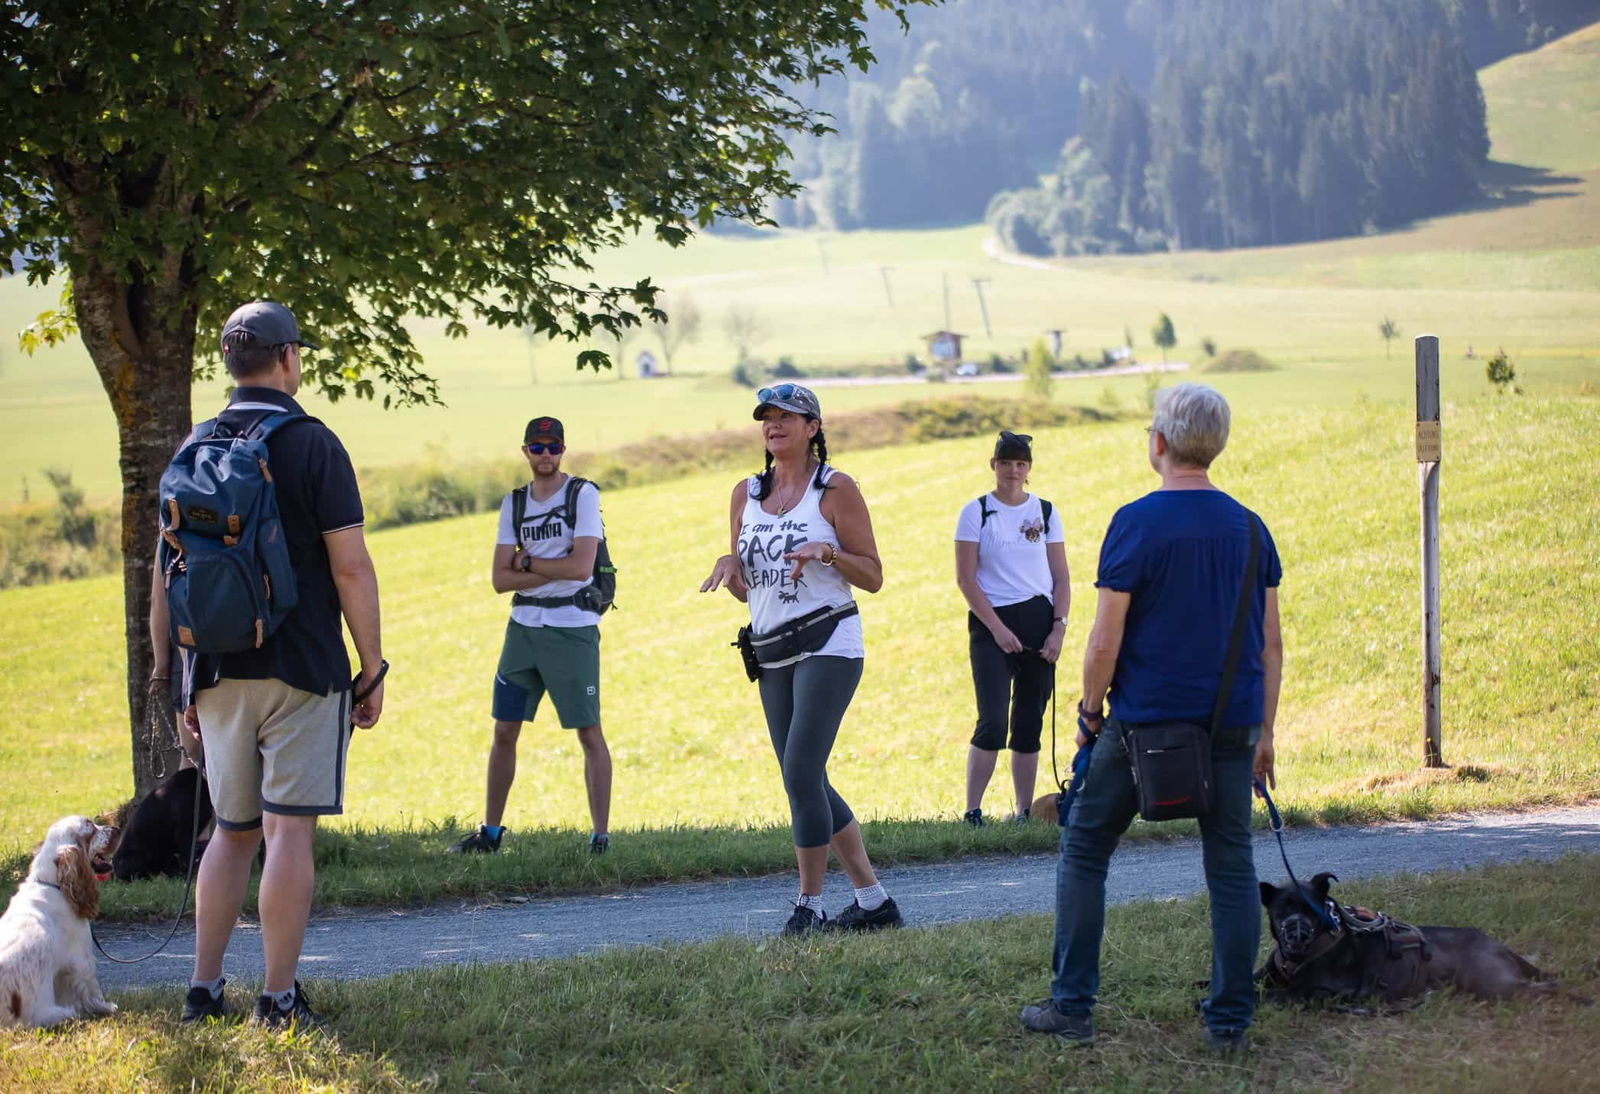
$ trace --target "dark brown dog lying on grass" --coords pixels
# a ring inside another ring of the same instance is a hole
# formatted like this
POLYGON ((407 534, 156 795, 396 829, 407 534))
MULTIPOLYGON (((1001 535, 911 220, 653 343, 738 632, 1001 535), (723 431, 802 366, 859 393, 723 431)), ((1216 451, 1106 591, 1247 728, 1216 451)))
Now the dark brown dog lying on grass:
POLYGON ((1554 980, 1510 949, 1477 929, 1433 926, 1416 927, 1365 909, 1339 905, 1327 896, 1334 874, 1318 873, 1308 885, 1278 887, 1262 881, 1260 891, 1276 946, 1257 976, 1264 984, 1268 998, 1304 1002, 1397 1002, 1447 984, 1484 1000, 1498 1000, 1526 994, 1551 994, 1560 990, 1554 980))

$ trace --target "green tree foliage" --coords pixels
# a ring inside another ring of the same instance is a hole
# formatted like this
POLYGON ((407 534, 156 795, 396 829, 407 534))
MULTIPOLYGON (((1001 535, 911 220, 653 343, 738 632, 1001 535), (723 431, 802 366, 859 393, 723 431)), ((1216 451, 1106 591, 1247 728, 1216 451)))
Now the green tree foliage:
MULTIPOLYGON (((442 321, 449 335, 464 336, 468 319, 578 340, 660 317, 654 284, 606 285, 589 277, 588 255, 645 230, 672 245, 721 218, 760 222, 767 204, 798 192, 786 159, 788 138, 823 133, 827 122, 797 99, 794 90, 872 60, 863 29, 869 7, 900 21, 914 0, 791 0, 730 5, 704 0, 655 7, 630 0, 421 0, 398 6, 270 0, 247 4, 165 3, 155 0, 0 0, 1 254, 20 255, 30 280, 70 275, 73 317, 105 386, 118 422, 124 482, 122 526, 132 719, 136 744, 144 729, 142 680, 151 660, 141 616, 148 600, 159 472, 187 428, 197 345, 208 354, 231 307, 253 297, 285 300, 325 350, 306 361, 307 381, 328 393, 424 403, 438 397, 407 328, 413 317, 442 321)), ((579 365, 605 366, 603 352, 583 350, 579 365)), ((135 760, 138 790, 151 781, 135 760)))
POLYGON ((1509 390, 1515 391, 1515 367, 1502 348, 1486 362, 1486 373, 1488 381, 1502 394, 1509 390))
POLYGON ((1042 338, 1035 341, 1028 351, 1024 365, 1025 389, 1029 396, 1042 400, 1048 400, 1051 396, 1053 388, 1053 378, 1052 373, 1054 361, 1045 342, 1042 338))
POLYGON ((1175 346, 1177 341, 1175 327, 1169 315, 1162 311, 1152 329, 1152 335, 1153 343, 1161 350, 1163 363, 1166 363, 1166 352, 1175 346))
POLYGON ((1390 358, 1390 349, 1392 341, 1401 336, 1401 330, 1391 317, 1385 316, 1378 327, 1380 337, 1385 341, 1386 359, 1390 358))

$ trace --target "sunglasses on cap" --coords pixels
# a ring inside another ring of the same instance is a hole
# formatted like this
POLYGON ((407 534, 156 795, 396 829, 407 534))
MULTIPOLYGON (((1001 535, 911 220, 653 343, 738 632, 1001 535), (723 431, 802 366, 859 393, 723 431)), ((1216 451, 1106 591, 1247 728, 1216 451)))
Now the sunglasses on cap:
POLYGON ((558 442, 549 443, 533 442, 524 446, 526 451, 534 455, 541 455, 547 453, 560 456, 565 450, 565 444, 558 442))
POLYGON ((799 384, 785 383, 772 387, 763 387, 757 393, 757 403, 763 403, 775 400, 789 400, 801 389, 799 384))

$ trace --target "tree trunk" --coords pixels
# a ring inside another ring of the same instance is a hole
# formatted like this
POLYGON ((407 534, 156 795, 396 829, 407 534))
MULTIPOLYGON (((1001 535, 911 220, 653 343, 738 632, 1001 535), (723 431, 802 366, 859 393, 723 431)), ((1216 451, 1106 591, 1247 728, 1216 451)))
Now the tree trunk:
POLYGON ((181 278, 129 284, 91 258, 73 277, 73 300, 80 333, 109 397, 118 425, 121 475, 123 482, 121 544, 124 567, 124 616, 128 659, 127 692, 135 796, 142 798, 177 767, 179 752, 166 689, 159 689, 152 700, 147 684, 153 663, 148 617, 158 525, 158 491, 160 475, 191 426, 191 388, 197 311, 181 278))

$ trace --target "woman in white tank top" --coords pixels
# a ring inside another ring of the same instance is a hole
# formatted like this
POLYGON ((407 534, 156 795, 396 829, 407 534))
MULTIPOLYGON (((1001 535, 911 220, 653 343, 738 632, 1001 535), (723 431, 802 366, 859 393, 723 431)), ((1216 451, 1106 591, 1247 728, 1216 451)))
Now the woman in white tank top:
POLYGON ((801 892, 783 932, 793 935, 813 930, 872 930, 902 925, 899 909, 877 881, 851 809, 827 781, 826 763, 846 707, 860 679, 864 648, 860 616, 854 612, 854 588, 876 593, 883 583, 882 571, 866 503, 852 478, 828 466, 819 402, 812 391, 795 383, 759 390, 754 416, 760 423, 766 451, 766 469, 736 484, 730 499, 730 552, 718 559, 701 592, 724 588, 749 607, 753 633, 765 636, 806 615, 841 609, 825 641, 763 663, 759 680, 762 705, 789 799, 801 892), (849 876, 857 898, 836 919, 828 919, 820 899, 830 846, 849 876))

